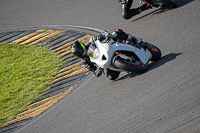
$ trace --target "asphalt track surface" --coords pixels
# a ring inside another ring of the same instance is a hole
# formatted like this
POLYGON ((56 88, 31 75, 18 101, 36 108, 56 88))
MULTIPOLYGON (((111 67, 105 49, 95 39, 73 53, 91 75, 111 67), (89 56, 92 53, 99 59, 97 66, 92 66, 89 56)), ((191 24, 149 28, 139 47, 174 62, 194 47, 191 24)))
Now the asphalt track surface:
MULTIPOLYGON (((29 123, 18 130, 19 133, 35 132, 52 133, 59 132, 68 133, 130 133, 200 133, 200 70, 200 48, 199 44, 200 40, 200 8, 199 10, 200 1, 196 0, 176 0, 179 7, 175 9, 162 11, 157 8, 151 9, 140 14, 128 20, 124 20, 121 16, 121 10, 117 0, 107 1, 94 0, 96 1, 86 0, 82 1, 78 0, 59 0, 55 1, 51 0, 28 0, 30 1, 20 0, 10 1, 6 0, 2 0, 0 6, 0 29, 47 25, 68 25, 89 27, 93 27, 101 30, 105 29, 112 31, 117 28, 121 28, 125 31, 139 37, 143 38, 143 40, 154 44, 160 48, 163 56, 159 61, 150 63, 147 73, 141 74, 133 74, 121 73, 119 79, 114 82, 110 81, 104 76, 98 78, 91 76, 87 82, 76 89, 71 95, 66 97, 50 109, 29 123)), ((138 0, 134 0, 133 7, 138 7, 138 0)))

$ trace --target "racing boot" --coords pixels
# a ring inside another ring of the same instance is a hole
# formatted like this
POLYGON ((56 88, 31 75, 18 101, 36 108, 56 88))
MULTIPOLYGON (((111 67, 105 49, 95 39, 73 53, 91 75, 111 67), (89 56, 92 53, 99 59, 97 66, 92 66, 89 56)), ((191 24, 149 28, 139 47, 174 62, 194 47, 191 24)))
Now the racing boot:
POLYGON ((154 4, 152 4, 152 6, 157 8, 161 5, 156 3, 154 4))
POLYGON ((143 4, 142 6, 135 9, 131 9, 126 7, 129 5, 125 4, 122 4, 122 15, 124 19, 129 19, 134 16, 139 14, 145 10, 153 8, 151 6, 147 4, 143 4))
POLYGON ((140 7, 136 9, 140 11, 138 12, 146 11, 144 10, 152 9, 151 5, 145 4, 144 4, 140 7))
POLYGON ((150 43, 146 42, 141 41, 143 42, 139 43, 139 44, 142 48, 149 49, 153 47, 150 43))
POLYGON ((128 34, 128 36, 127 41, 132 42, 133 45, 136 45, 141 43, 142 41, 142 39, 138 37, 134 36, 133 36, 130 34, 128 34))

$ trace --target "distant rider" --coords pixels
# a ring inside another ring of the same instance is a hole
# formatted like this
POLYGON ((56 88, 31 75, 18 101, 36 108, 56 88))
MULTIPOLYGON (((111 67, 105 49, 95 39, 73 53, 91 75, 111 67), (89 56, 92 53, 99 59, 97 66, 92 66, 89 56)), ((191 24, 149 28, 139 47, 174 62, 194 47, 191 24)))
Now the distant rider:
MULTIPOLYGON (((94 41, 97 39, 99 39, 99 41, 102 41, 106 39, 107 38, 112 39, 115 41, 117 41, 126 40, 135 44, 139 44, 143 43, 141 38, 136 37, 126 33, 121 29, 117 29, 111 34, 107 31, 104 32, 100 35, 90 39, 87 43, 86 45, 80 41, 76 41, 71 44, 71 52, 77 57, 82 59, 81 62, 83 66, 84 67, 93 72, 97 77, 101 76, 102 72, 100 69, 100 68, 90 61, 90 57, 89 59, 90 54, 89 54, 92 49, 92 52, 95 48, 94 41)), ((120 72, 111 70, 109 68, 107 69, 106 70, 106 75, 108 79, 113 80, 117 79, 119 76, 120 72)))
POLYGON ((122 7, 122 15, 124 19, 129 19, 134 16, 141 13, 142 11, 152 8, 151 6, 147 4, 143 4, 143 5, 139 7, 134 9, 135 8, 131 9, 130 9, 132 5, 133 1, 134 0, 118 0, 122 7))

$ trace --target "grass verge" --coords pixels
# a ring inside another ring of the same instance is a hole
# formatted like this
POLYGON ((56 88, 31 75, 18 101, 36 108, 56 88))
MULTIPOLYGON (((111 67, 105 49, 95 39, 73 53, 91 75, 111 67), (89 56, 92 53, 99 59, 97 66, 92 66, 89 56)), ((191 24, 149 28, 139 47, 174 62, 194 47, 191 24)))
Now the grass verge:
POLYGON ((25 107, 32 101, 37 98, 40 93, 44 92, 46 87, 50 84, 59 68, 62 64, 58 57, 54 52, 50 51, 46 48, 39 46, 35 46, 31 45, 31 46, 19 44, 10 44, 0 43, 0 126, 1 126, 10 119, 19 113, 25 107))

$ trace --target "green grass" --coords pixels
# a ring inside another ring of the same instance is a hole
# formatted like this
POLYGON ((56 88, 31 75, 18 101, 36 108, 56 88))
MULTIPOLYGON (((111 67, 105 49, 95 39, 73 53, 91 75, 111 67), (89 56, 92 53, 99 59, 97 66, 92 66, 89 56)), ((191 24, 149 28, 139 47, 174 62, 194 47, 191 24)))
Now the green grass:
POLYGON ((8 44, 0 43, 0 126, 1 126, 10 119, 19 113, 25 107, 32 101, 37 98, 40 93, 44 92, 46 87, 51 83, 53 78, 58 70, 58 69, 62 64, 58 57, 54 52, 50 51, 46 48, 39 46, 31 46, 19 44, 8 44))

